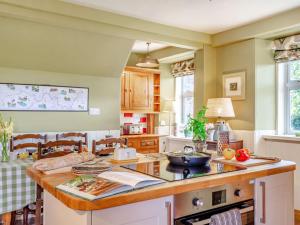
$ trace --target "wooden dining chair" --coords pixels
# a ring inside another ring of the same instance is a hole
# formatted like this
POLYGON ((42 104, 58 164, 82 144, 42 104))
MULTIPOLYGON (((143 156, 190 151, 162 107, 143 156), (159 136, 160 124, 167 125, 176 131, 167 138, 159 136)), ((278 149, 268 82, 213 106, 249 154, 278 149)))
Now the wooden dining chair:
MULTIPOLYGON (((44 143, 38 143, 38 159, 52 158, 57 157, 63 156, 75 152, 71 150, 69 150, 65 151, 65 150, 56 151, 58 147, 59 148, 70 147, 76 148, 76 151, 81 152, 83 151, 82 145, 82 141, 59 140, 58 140, 56 141, 52 141, 42 144, 44 143)), ((43 203, 42 194, 43 190, 41 186, 37 184, 36 206, 36 208, 34 212, 35 214, 35 220, 36 220, 35 224, 42 224, 42 216, 41 218, 42 213, 43 203)), ((27 220, 28 222, 28 217, 27 220)))
MULTIPOLYGON (((42 142, 43 143, 47 142, 47 135, 35 134, 23 134, 21 135, 17 135, 12 137, 10 141, 10 150, 11 152, 24 149, 31 148, 38 150, 38 143, 42 142)), ((35 213, 28 207, 30 206, 24 206, 23 210, 11 212, 11 225, 14 225, 16 218, 17 215, 22 215, 23 213, 23 220, 24 225, 28 225, 28 214, 31 213, 35 213)))
POLYGON ((92 153, 96 155, 107 155, 113 152, 117 146, 118 145, 121 147, 123 147, 127 145, 127 139, 123 138, 106 138, 96 141, 97 140, 93 140, 92 147, 92 153))
POLYGON ((38 143, 38 159, 49 158, 57 157, 66 155, 73 152, 79 152, 79 153, 83 151, 82 145, 82 141, 64 140, 60 140, 56 141, 51 141, 44 144, 40 143, 38 143), (73 147, 73 149, 67 150, 63 150, 57 151, 58 148, 63 148, 65 147, 73 147))
POLYGON ((29 148, 36 148, 37 151, 39 142, 44 143, 48 142, 47 141, 47 135, 35 134, 23 134, 21 135, 17 135, 12 137, 10 141, 10 151, 12 152, 18 150, 29 148))
POLYGON ((81 140, 83 145, 88 145, 88 134, 86 133, 81 133, 72 132, 68 133, 56 134, 56 138, 57 142, 59 140, 71 140, 76 141, 81 140))

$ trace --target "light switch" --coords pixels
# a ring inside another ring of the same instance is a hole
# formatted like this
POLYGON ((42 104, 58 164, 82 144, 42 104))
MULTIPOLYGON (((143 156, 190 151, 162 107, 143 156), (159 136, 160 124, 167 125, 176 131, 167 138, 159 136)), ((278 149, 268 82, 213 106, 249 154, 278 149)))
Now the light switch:
POLYGON ((100 115, 101 113, 101 112, 100 108, 90 108, 89 111, 89 115, 100 115))

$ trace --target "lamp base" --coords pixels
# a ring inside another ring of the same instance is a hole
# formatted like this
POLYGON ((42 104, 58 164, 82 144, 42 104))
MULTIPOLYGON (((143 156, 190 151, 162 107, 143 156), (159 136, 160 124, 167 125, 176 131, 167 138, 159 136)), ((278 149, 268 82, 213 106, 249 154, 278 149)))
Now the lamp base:
POLYGON ((214 125, 214 129, 213 140, 216 141, 219 139, 219 134, 220 132, 229 131, 229 129, 225 121, 224 120, 221 120, 217 121, 214 125))

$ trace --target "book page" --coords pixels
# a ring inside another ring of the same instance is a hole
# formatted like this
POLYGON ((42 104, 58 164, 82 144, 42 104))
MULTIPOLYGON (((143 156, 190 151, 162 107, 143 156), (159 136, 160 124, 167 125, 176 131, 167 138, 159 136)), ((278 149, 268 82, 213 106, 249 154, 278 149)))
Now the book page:
POLYGON ((131 190, 132 188, 131 186, 125 185, 119 183, 113 182, 99 178, 95 178, 91 176, 85 175, 86 176, 81 176, 77 177, 66 183, 61 185, 58 185, 57 188, 68 192, 75 195, 91 200, 108 196, 125 191, 131 190))
POLYGON ((123 184, 132 186, 134 188, 138 188, 154 184, 159 183, 165 182, 159 179, 141 174, 137 174, 128 172, 115 172, 107 171, 109 172, 104 172, 98 175, 98 177, 99 177, 116 182, 118 182, 123 184))

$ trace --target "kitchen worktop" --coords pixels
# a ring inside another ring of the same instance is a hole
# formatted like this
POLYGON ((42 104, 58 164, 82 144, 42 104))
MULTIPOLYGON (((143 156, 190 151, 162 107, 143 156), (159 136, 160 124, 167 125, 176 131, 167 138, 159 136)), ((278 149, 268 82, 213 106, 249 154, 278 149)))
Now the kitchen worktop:
MULTIPOLYGON (((239 181, 243 181, 277 174, 292 171, 296 169, 296 164, 292 162, 283 160, 283 161, 277 163, 251 167, 245 170, 237 171, 224 174, 208 176, 173 182, 169 182, 126 193, 121 194, 93 201, 88 201, 68 194, 56 189, 56 186, 76 177, 70 172, 58 174, 46 175, 30 167, 27 170, 27 174, 39 184, 44 189, 71 209, 87 211, 94 210, 104 209, 147 200, 160 198, 165 196, 174 195, 186 192, 218 186, 239 181)), ((126 170, 123 168, 119 167, 115 167, 114 170, 126 170)))
POLYGON ((121 138, 146 138, 150 137, 148 138, 155 137, 159 137, 166 136, 168 135, 153 134, 137 134, 135 135, 121 135, 121 138))

